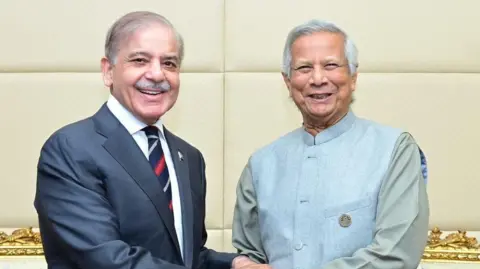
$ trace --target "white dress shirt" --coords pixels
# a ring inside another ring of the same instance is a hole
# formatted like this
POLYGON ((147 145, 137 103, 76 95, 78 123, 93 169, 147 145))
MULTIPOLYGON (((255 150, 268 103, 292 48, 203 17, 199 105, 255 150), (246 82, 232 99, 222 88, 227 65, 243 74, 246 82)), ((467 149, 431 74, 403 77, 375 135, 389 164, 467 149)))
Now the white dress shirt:
MULTIPOLYGON (((170 179, 174 219, 174 223, 181 252, 183 259, 183 239, 182 218, 181 205, 176 174, 173 163, 171 153, 165 138, 162 121, 160 120, 154 124, 159 130, 159 137, 166 161, 166 163, 169 173, 170 179)), ((148 151, 148 140, 145 133, 142 129, 148 125, 139 120, 121 104, 120 104, 116 98, 110 95, 106 105, 113 114, 127 130, 132 136, 148 160, 149 156, 148 151)))

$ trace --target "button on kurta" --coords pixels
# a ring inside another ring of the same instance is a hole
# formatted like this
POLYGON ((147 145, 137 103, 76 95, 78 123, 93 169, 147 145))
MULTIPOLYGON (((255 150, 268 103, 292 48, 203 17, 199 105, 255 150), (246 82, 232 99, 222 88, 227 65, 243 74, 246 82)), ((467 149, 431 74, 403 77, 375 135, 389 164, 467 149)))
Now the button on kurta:
POLYGON ((342 214, 339 219, 339 223, 341 227, 348 227, 350 226, 352 221, 350 216, 347 214, 342 214))
POLYGON ((302 249, 303 247, 303 243, 297 243, 295 246, 295 250, 297 250, 297 251, 302 249))

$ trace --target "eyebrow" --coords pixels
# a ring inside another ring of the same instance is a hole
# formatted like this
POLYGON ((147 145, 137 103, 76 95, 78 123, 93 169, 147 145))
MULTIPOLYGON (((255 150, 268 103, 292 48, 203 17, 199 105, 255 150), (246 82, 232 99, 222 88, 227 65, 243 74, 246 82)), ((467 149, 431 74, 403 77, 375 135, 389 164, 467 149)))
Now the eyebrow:
POLYGON ((136 51, 138 52, 134 52, 128 55, 128 58, 132 58, 138 56, 151 57, 151 55, 149 53, 140 51, 136 51))
POLYGON ((161 59, 165 60, 169 60, 178 61, 178 57, 175 55, 166 55, 161 57, 163 58, 161 59))
MULTIPOLYGON (((338 62, 342 62, 342 60, 338 59, 339 58, 329 56, 322 60, 321 62, 325 63, 338 62)), ((294 67, 295 66, 308 65, 312 65, 312 62, 308 60, 300 60, 297 62, 293 62, 294 67)))
POLYGON ((301 65, 306 65, 304 64, 311 65, 311 62, 307 60, 301 60, 297 62, 292 63, 296 66, 301 65))
MULTIPOLYGON (((153 56, 149 53, 141 51, 136 51, 138 52, 134 52, 130 54, 126 57, 130 59, 138 56, 148 57, 146 58, 150 58, 153 56)), ((174 55, 164 55, 160 58, 162 58, 162 60, 171 60, 178 61, 178 56, 174 55)))

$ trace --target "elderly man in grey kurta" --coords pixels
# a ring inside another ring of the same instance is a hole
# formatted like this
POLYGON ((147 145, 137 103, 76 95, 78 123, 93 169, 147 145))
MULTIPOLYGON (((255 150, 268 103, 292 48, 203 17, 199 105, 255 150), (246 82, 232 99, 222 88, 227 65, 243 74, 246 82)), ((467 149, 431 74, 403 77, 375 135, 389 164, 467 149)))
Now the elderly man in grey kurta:
POLYGON ((303 116, 303 124, 296 129, 258 150, 249 159, 243 171, 238 184, 233 226, 233 244, 239 252, 257 263, 266 264, 275 269, 350 269, 356 268, 413 269, 419 265, 427 239, 429 219, 429 208, 425 182, 422 172, 420 149, 412 136, 408 132, 357 117, 350 106, 356 86, 358 64, 356 47, 347 34, 333 24, 320 21, 311 21, 293 29, 288 36, 284 51, 283 77, 291 97, 303 116))

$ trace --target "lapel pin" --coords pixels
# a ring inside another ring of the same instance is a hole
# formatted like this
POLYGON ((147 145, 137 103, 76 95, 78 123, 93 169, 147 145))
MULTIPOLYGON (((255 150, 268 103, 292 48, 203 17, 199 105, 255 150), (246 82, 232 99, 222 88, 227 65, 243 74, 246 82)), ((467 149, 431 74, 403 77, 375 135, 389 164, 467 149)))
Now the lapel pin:
POLYGON ((183 156, 181 152, 179 151, 178 150, 178 155, 180 160, 183 161, 183 156))

